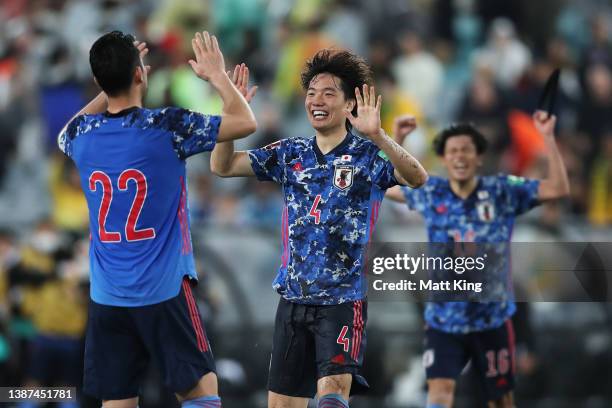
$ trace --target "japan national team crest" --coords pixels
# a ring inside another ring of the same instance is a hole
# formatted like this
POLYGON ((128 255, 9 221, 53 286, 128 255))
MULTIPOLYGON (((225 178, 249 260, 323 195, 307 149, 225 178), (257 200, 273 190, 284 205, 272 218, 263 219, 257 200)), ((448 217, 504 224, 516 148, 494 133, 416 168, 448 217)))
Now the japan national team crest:
POLYGON ((333 185, 341 190, 345 190, 351 187, 353 180, 354 168, 350 165, 336 165, 335 167, 333 185))
POLYGON ((482 221, 488 222, 492 221, 495 216, 495 208, 492 202, 488 201, 484 201, 476 204, 477 209, 479 218, 482 221))

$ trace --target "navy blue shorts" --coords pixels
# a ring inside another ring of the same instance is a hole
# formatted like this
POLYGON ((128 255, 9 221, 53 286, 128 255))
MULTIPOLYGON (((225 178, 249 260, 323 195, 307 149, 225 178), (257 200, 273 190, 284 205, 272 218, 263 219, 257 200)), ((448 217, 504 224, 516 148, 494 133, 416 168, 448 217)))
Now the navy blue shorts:
POLYGON ((456 334, 444 332, 427 327, 425 334, 425 350, 423 356, 423 363, 428 379, 446 378, 456 380, 470 360, 477 374, 481 384, 489 401, 497 400, 514 389, 515 355, 515 345, 514 332, 511 320, 507 320, 505 324, 498 328, 465 334, 456 334))
POLYGON ((85 350, 84 393, 103 400, 125 399, 138 396, 140 386, 150 359, 154 359, 161 372, 163 382, 171 391, 181 393, 191 390, 203 375, 215 371, 214 359, 192 291, 192 282, 186 277, 183 282, 179 295, 161 303, 139 307, 120 307, 103 305, 90 301, 85 350))
POLYGON ((295 397, 311 398, 315 396, 317 389, 317 380, 323 377, 341 374, 352 374, 351 395, 367 390, 368 384, 360 374, 366 343, 365 325, 367 320, 367 301, 357 301, 334 305, 325 306, 296 304, 281 298, 277 310, 268 384, 268 389, 278 394, 295 397))

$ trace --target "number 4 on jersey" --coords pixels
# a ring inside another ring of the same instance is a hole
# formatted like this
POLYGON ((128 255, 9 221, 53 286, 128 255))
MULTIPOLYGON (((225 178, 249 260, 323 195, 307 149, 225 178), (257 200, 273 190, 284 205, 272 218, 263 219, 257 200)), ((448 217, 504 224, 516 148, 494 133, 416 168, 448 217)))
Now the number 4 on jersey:
POLYGON ((314 202, 310 210, 309 215, 310 216, 314 217, 315 224, 319 224, 320 223, 321 211, 320 209, 317 209, 321 199, 321 195, 317 195, 315 198, 314 202))
MULTIPOLYGON (((136 226, 147 195, 148 188, 146 178, 141 171, 134 169, 129 169, 122 172, 118 180, 118 187, 120 191, 124 191, 128 190, 128 182, 132 180, 136 183, 136 193, 124 228, 126 239, 129 242, 151 239, 155 238, 155 230, 151 228, 136 230, 136 226)), ((102 189, 102 198, 98 215, 98 234, 101 242, 108 243, 114 243, 122 241, 120 232, 110 232, 106 230, 106 221, 111 206, 113 195, 113 188, 111 179, 107 174, 101 171, 94 171, 89 178, 89 189, 93 192, 97 191, 97 185, 100 184, 102 189)))

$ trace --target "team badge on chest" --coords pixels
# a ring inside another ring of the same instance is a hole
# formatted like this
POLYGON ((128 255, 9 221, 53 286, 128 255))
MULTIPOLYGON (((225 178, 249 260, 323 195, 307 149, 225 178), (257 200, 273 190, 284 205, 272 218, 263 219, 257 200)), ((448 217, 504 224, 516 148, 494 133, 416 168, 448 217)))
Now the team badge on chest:
POLYGON ((351 187, 353 183, 354 168, 350 165, 336 165, 335 167, 334 174, 333 185, 341 190, 345 190, 351 187))
POLYGON ((476 204, 477 209, 479 218, 481 221, 488 222, 492 221, 495 216, 495 208, 492 202, 488 201, 483 201, 476 204))

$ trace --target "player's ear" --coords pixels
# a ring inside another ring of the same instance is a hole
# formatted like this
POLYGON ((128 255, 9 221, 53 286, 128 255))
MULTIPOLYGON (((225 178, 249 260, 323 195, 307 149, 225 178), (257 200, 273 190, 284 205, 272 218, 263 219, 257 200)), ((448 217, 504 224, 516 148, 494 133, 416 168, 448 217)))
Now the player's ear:
POLYGON ((356 105, 356 100, 354 99, 348 99, 345 106, 347 110, 352 112, 356 105))

